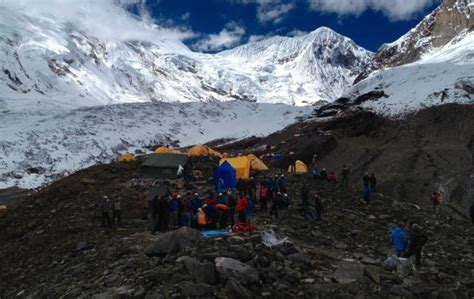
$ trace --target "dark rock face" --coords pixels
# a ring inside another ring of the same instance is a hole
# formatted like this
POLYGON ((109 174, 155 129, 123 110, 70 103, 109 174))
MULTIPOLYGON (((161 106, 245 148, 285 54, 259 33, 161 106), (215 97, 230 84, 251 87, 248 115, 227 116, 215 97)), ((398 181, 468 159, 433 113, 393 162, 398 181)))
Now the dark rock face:
POLYGON ((176 230, 168 232, 160 236, 158 240, 156 240, 154 244, 150 245, 145 251, 146 255, 150 257, 155 256, 165 256, 171 253, 177 252, 186 247, 190 246, 200 238, 200 231, 187 227, 182 227, 176 230))
POLYGON ((417 61, 422 55, 432 48, 438 48, 447 44, 464 31, 470 31, 474 30, 474 13, 470 7, 468 7, 469 0, 444 0, 444 2, 420 23, 416 26, 414 30, 405 35, 402 40, 389 44, 383 45, 374 56, 372 61, 355 80, 354 84, 359 82, 365 79, 374 71, 388 67, 399 66, 417 61))

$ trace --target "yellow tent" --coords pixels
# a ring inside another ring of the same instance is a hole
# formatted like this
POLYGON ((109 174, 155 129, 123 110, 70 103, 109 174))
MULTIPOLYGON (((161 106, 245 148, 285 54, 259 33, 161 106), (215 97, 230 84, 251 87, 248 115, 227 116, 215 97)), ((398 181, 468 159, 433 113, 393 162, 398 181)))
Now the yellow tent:
POLYGON ((235 170, 237 175, 237 179, 249 179, 250 173, 250 162, 248 158, 244 156, 244 157, 229 158, 221 159, 219 163, 220 166, 224 161, 227 161, 235 170))
POLYGON ((127 153, 123 154, 118 157, 118 161, 121 162, 125 162, 134 161, 136 160, 134 155, 131 153, 127 153))
POLYGON ((295 173, 306 173, 308 172, 308 168, 306 164, 303 162, 299 160, 298 159, 295 163, 295 168, 293 172, 292 170, 292 166, 291 164, 288 168, 288 172, 290 173, 294 172, 295 173))
POLYGON ((188 156, 215 156, 221 158, 222 158, 222 155, 218 152, 207 146, 203 145, 196 145, 188 150, 188 156))
POLYGON ((175 150, 165 147, 160 147, 156 148, 154 152, 158 154, 180 154, 182 153, 177 150, 175 150))
POLYGON ((263 161, 262 161, 254 155, 252 154, 250 154, 246 156, 249 160, 251 165, 251 169, 256 170, 268 170, 268 168, 263 161))

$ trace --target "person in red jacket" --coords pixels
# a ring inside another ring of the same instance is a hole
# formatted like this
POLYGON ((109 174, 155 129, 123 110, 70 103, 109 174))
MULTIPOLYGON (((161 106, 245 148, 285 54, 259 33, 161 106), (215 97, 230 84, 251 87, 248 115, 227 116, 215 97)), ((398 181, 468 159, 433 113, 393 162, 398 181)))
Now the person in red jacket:
POLYGON ((327 178, 328 183, 329 182, 332 182, 337 183, 337 178, 334 172, 330 172, 330 173, 327 178))
POLYGON ((208 205, 215 207, 217 205, 218 201, 215 195, 211 192, 210 192, 205 200, 205 203, 208 205))
POLYGON ((267 211, 268 196, 270 191, 269 190, 265 185, 262 185, 260 191, 260 207, 262 212, 267 211))
POLYGON ((240 223, 245 223, 246 221, 246 213, 247 199, 245 195, 243 194, 241 194, 241 195, 238 201, 237 200, 236 210, 238 214, 238 219, 240 223))

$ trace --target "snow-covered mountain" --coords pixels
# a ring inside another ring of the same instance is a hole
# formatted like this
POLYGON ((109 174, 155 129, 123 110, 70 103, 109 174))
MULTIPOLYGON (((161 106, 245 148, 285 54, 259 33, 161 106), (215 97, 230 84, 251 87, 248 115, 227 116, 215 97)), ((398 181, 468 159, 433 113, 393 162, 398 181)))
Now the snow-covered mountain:
POLYGON ((395 42, 385 45, 374 55, 373 59, 357 79, 355 85, 344 93, 343 98, 334 105, 321 109, 320 112, 334 114, 334 108, 338 109, 351 105, 361 106, 389 116, 401 116, 427 107, 449 103, 459 103, 470 104, 474 102, 474 0, 444 0, 442 4, 424 19, 415 27, 395 42))
POLYGON ((20 100, 34 98, 45 104, 59 104, 71 107, 114 103, 160 101, 224 101, 239 99, 265 103, 310 104, 320 101, 332 101, 341 95, 347 84, 352 81, 370 59, 371 53, 356 45, 350 40, 324 27, 304 36, 291 38, 277 37, 239 47, 232 50, 216 54, 206 54, 193 52, 180 42, 163 39, 155 43, 135 41, 106 41, 84 33, 72 23, 63 23, 46 15, 39 17, 4 8, 0 12, 0 91, 3 97, 20 100))
POLYGON ((463 37, 465 33, 470 32, 474 30, 474 0, 444 0, 433 12, 428 15, 414 28, 401 37, 393 43, 385 44, 375 53, 371 62, 367 64, 363 72, 356 78, 355 83, 367 78, 372 72, 389 67, 398 66, 415 62, 421 59, 424 54, 434 51, 458 40, 463 37))

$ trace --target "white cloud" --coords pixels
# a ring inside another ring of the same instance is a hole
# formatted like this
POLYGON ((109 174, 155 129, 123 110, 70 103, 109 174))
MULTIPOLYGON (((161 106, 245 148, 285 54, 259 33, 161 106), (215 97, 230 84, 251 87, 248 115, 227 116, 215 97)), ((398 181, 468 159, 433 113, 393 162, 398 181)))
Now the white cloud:
POLYGON ((393 21, 407 20, 412 18, 434 3, 441 1, 439 0, 308 0, 312 9, 321 12, 335 13, 342 16, 347 15, 354 15, 358 16, 368 10, 379 11, 393 21))
POLYGON ((253 35, 249 36, 249 37, 247 42, 250 43, 256 42, 269 38, 269 36, 267 35, 253 35))
POLYGON ((196 42, 193 46, 196 50, 208 52, 211 51, 217 51, 233 47, 239 45, 242 39, 245 34, 245 28, 239 25, 234 22, 230 22, 218 33, 214 34, 210 34, 196 42))
POLYGON ((286 3, 288 4, 283 3, 279 0, 268 0, 266 1, 261 1, 257 9, 257 19, 262 23, 272 22, 273 24, 277 24, 281 22, 295 6, 293 3, 286 3))
POLYGON ((0 9, 20 10, 30 15, 53 18, 65 23, 72 23, 89 34, 105 40, 119 41, 134 40, 140 40, 153 42, 161 39, 182 40, 196 36, 191 30, 179 27, 166 27, 154 24, 146 10, 143 0, 0 0, 0 9), (141 14, 141 18, 131 15, 125 8, 131 5, 136 5, 141 14))
POLYGON ((295 0, 226 0, 232 3, 247 5, 249 4, 253 4, 257 6, 257 11, 256 15, 259 22, 264 23, 268 23, 270 22, 276 24, 280 23, 287 16, 289 12, 295 8, 297 1, 295 0))
POLYGON ((188 21, 190 17, 190 13, 188 12, 184 13, 182 16, 181 14, 180 20, 184 21, 188 21))
POLYGON ((294 37, 302 36, 307 34, 310 32, 300 30, 298 29, 294 29, 286 34, 289 36, 294 37))

